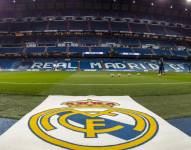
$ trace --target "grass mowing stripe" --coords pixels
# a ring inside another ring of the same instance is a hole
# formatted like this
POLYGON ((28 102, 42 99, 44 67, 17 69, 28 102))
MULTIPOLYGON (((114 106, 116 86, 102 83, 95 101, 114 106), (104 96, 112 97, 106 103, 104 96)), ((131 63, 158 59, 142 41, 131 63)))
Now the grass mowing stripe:
POLYGON ((149 83, 137 83, 121 84, 116 84, 118 83, 114 84, 116 83, 112 84, 96 84, 94 83, 90 84, 92 83, 87 84, 83 83, 85 84, 81 83, 83 84, 72 84, 56 83, 50 83, 46 82, 48 83, 42 82, 43 83, 39 82, 34 83, 26 82, 0 82, 0 84, 4 84, 17 85, 53 85, 68 86, 95 86, 93 85, 98 86, 111 86, 115 85, 124 86, 139 85, 141 86, 142 85, 172 85, 187 84, 191 84, 191 82, 171 82, 167 83, 167 82, 162 83, 158 82, 154 83, 153 82, 151 83, 147 82, 149 83))
POLYGON ((156 73, 143 73, 139 76, 135 73, 130 76, 126 73, 120 73, 121 77, 116 76, 119 74, 115 73, 116 77, 111 77, 109 72, 104 72, 33 72, 5 72, 0 72, 0 117, 8 117, 19 118, 31 110, 35 107, 49 95, 73 95, 71 96, 92 95, 104 96, 108 95, 113 96, 129 95, 143 105, 165 118, 180 117, 187 116, 191 116, 191 74, 185 73, 169 73, 164 76, 157 76, 156 73), (6 94, 8 95, 1 95, 6 94))
MULTIPOLYGON (((187 94, 185 95, 173 95, 153 96, 145 96, 133 97, 135 100, 141 104, 159 115, 165 119, 169 119, 183 117, 187 117, 191 116, 191 111, 189 103, 191 98, 191 94, 187 94), (181 99, 181 104, 180 102, 181 99)), ((4 118, 8 118, 19 119, 38 105, 47 97, 45 96, 41 96, 13 95, 4 95, 0 94, 0 117, 4 118)))

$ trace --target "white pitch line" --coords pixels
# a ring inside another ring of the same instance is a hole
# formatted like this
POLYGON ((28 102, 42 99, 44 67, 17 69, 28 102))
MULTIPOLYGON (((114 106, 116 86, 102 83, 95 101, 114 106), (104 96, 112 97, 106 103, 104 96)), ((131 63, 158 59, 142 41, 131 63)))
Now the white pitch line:
POLYGON ((38 82, 34 83, 26 82, 0 82, 0 84, 18 85, 52 85, 67 86, 132 86, 141 85, 139 86, 144 85, 170 85, 191 84, 191 82, 172 82, 168 83, 164 82, 160 83, 157 82, 153 83, 154 82, 150 83, 149 82, 147 83, 135 83, 119 84, 97 84, 91 83, 93 84, 89 83, 91 84, 70 84, 58 83, 54 83, 38 82))

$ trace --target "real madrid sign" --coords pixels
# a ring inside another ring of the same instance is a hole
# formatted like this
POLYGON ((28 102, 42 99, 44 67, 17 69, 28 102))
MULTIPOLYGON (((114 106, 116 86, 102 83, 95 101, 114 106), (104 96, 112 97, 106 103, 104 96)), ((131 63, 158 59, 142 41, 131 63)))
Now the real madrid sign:
POLYGON ((172 149, 175 150, 189 150, 191 146, 191 139, 177 129, 173 127, 156 115, 138 104, 129 97, 97 97, 93 96, 83 97, 73 97, 51 96, 31 113, 30 113, 0 138, 0 149, 5 150, 56 150, 66 149, 75 150, 126 150, 130 149, 141 150, 159 150, 157 149, 168 150, 172 149), (18 141, 19 145, 11 146, 12 141, 18 141), (22 133, 22 127, 26 132, 22 133), (173 142, 176 140, 180 140, 175 143, 173 142), (19 139, 22 139, 23 144, 19 139), (30 145, 24 145, 28 143, 30 145), (14 134, 16 131, 17 135, 14 134))

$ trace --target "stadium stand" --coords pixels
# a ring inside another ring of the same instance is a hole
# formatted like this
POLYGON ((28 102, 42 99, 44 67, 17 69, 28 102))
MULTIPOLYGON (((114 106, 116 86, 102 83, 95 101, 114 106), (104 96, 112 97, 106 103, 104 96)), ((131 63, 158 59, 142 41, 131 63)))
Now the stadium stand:
MULTIPOLYGON (((110 59, 117 63, 119 59, 123 59, 118 62, 123 62, 125 59, 127 62, 136 61, 148 62, 157 61, 162 57, 168 62, 177 61, 177 65, 180 62, 189 63, 191 56, 190 48, 191 46, 191 28, 189 20, 181 17, 174 17, 170 18, 161 14, 155 15, 147 13, 144 14, 118 10, 114 11, 110 11, 97 8, 98 10, 74 9, 72 12, 66 9, 52 12, 50 7, 50 11, 43 11, 37 10, 31 14, 31 12, 21 13, 22 17, 16 12, 4 13, 1 18, 0 23, 0 59, 6 59, 10 60, 11 64, 16 60, 18 68, 26 70, 31 68, 36 59, 43 62, 51 61, 52 57, 52 63, 67 59, 71 60, 76 59, 82 63, 77 66, 78 70, 92 69, 89 67, 85 68, 89 62, 102 62, 101 66, 104 66, 103 61, 110 59)), ((2 65, 0 70, 14 69, 3 65, 2 65)), ((123 5, 120 1, 118 5, 123 5)), ((128 3, 124 2, 124 4, 129 5, 128 3)), ((72 5, 71 8, 76 7, 72 5)), ((1 3, 7 3, 6 1, 1 3)), ((69 6, 72 4, 66 4, 69 6)))
POLYGON ((63 53, 67 51, 67 48, 65 47, 48 47, 47 49, 47 53, 63 53))
POLYGON ((23 49, 24 48, 16 47, 18 48, 14 47, 13 48, 11 47, 6 47, 8 48, 4 47, 2 48, 0 48, 0 54, 4 54, 8 53, 15 54, 22 53, 23 49))
POLYGON ((134 149, 159 150, 164 148, 164 150, 190 148, 189 141, 185 140, 186 136, 180 136, 181 132, 171 127, 155 114, 136 104, 134 100, 127 98, 128 103, 124 102, 124 97, 116 98, 112 95, 131 95, 136 101, 149 106, 163 117, 184 117, 189 115, 188 101, 190 94, 189 72, 191 72, 191 7, 181 0, 168 0, 164 2, 159 0, 62 0, 0 0, 0 71, 6 71, 2 74, 1 85, 2 117, 20 118, 45 95, 74 95, 71 97, 51 96, 27 116, 23 117, 24 123, 20 121, 1 137, 0 150, 25 150, 27 145, 28 149, 76 149, 111 149, 134 149), (87 95, 108 95, 108 97, 96 97, 87 95), (102 72, 100 73, 84 73, 83 71, 102 72), (75 126, 81 131, 81 133, 73 130, 75 126), (37 134, 42 135, 42 139, 35 138, 37 134), (22 146, 22 138, 28 142, 22 146), (76 95, 86 95, 85 97, 72 97, 76 95), (45 75, 47 71, 51 71, 50 75, 45 75), (112 100, 100 102, 106 98, 112 100), (122 119, 127 114, 127 121, 122 119), (183 72, 181 74, 167 72, 183 72), (169 139, 177 139, 176 143, 169 139), (66 73, 51 73, 61 71, 66 73), (174 105, 181 104, 182 108, 174 105), (18 128, 24 125, 27 128, 18 128), (67 73, 74 71, 80 73, 67 73), (54 120, 59 121, 56 125, 54 120), (156 72, 154 73, 143 73, 145 72, 156 72), (6 73, 10 71, 16 73, 6 73), (166 110, 162 109, 166 106, 166 110), (61 129, 57 128, 61 125, 61 129))
POLYGON ((129 29, 129 26, 127 22, 111 22, 111 28, 113 32, 127 31, 131 31, 129 29))
POLYGON ((45 47, 28 47, 30 48, 26 48, 25 52, 28 54, 32 54, 43 53, 45 52, 45 47))
POLYGON ((49 30, 55 30, 62 31, 66 31, 67 29, 67 22, 65 21, 58 21, 54 20, 56 21, 50 21, 49 24, 49 30))
POLYGON ((131 31, 137 33, 148 33, 149 32, 148 29, 147 29, 145 24, 141 24, 132 23, 128 24, 131 26, 131 31))

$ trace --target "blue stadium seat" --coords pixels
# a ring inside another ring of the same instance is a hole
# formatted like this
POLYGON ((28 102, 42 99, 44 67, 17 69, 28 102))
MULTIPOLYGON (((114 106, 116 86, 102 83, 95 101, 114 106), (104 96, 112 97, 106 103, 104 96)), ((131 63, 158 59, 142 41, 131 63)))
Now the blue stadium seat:
POLYGON ((65 47, 48 47, 47 50, 48 53, 53 53, 60 52, 63 53, 61 52, 66 52, 67 48, 65 47))
POLYGON ((96 30, 101 30, 99 31, 103 30, 108 31, 109 29, 108 21, 92 21, 90 22, 91 24, 91 30, 95 31, 96 30))
POLYGON ((134 38, 130 39, 132 38, 121 37, 120 40, 119 40, 122 45, 136 46, 139 46, 140 45, 140 41, 137 39, 132 39, 134 38))
POLYGON ((87 21, 70 21, 70 25, 69 29, 72 30, 88 30, 88 28, 87 21))
POLYGON ((1 54, 4 53, 22 53, 23 49, 24 48, 19 47, 15 47, 13 48, 0 48, 0 52, 1 54))
POLYGON ((47 22, 39 21, 41 22, 28 22, 28 25, 27 23, 25 28, 27 28, 24 30, 35 31, 43 31, 47 29, 46 26, 47 28, 47 22))
POLYGON ((172 52, 175 56, 180 57, 187 57, 188 55, 187 51, 185 50, 172 50, 172 52))
POLYGON ((150 33, 153 33, 161 35, 165 35, 165 32, 163 27, 158 25, 148 25, 149 29, 150 29, 150 33))
POLYGON ((114 51, 120 53, 133 53, 132 49, 128 48, 114 48, 114 51))
POLYGON ((79 43, 82 45, 91 46, 92 45, 93 46, 98 45, 98 38, 95 36, 82 36, 82 37, 78 39, 79 43))
POLYGON ((148 31, 145 24, 142 24, 130 23, 131 28, 132 32, 139 33, 148 33, 148 31))
POLYGON ((184 36, 188 36, 191 37, 191 29, 189 28, 182 28, 181 31, 184 35, 184 36))
POLYGON ((88 47, 69 47, 69 51, 73 53, 78 53, 89 52, 89 51, 88 47))
POLYGON ((142 55, 153 55, 152 51, 150 49, 142 48, 136 48, 138 49, 134 49, 132 50, 136 53, 140 53, 142 55))
MULTIPOLYGON (((92 69, 90 63, 95 63, 93 64, 98 63, 100 64, 100 61, 98 60, 94 60, 96 59, 89 61, 91 60, 89 60, 83 59, 85 60, 81 60, 80 63, 80 69, 83 70, 88 70, 92 69)), ((101 65, 96 65, 95 64, 94 69, 98 70, 102 70, 102 65, 100 69, 99 66, 101 65)))
POLYGON ((95 47, 91 48, 91 51, 94 52, 98 52, 109 53, 111 49, 108 47, 95 47))
POLYGON ((168 35, 183 36, 183 34, 176 28, 178 27, 165 27, 166 31, 167 31, 168 35))
POLYGON ((27 54, 38 53, 44 53, 45 51, 45 47, 28 47, 27 49, 26 47, 26 52, 27 54))
POLYGON ((152 51, 154 51, 156 55, 161 56, 172 56, 171 52, 168 50, 155 49, 152 51))
POLYGON ((111 25, 112 31, 119 31, 117 32, 122 31, 130 31, 128 25, 128 23, 124 22, 111 22, 111 25))
POLYGON ((9 31, 9 23, 0 23, 0 31, 9 31))
POLYGON ((67 29, 67 22, 65 21, 50 21, 49 24, 49 30, 55 30, 62 31, 66 31, 67 29))

